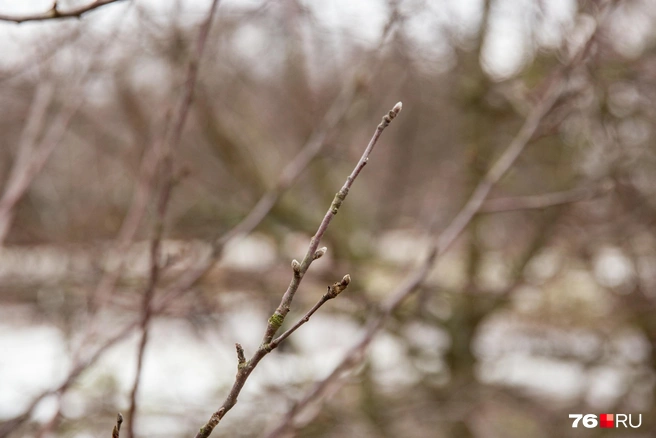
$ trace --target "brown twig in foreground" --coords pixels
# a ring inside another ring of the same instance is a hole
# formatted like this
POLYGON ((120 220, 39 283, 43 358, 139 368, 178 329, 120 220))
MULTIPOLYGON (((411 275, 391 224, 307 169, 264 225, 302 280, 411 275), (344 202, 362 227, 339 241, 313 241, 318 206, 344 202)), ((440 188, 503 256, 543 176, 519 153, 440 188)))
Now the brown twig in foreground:
POLYGON ((340 282, 336 282, 331 286, 329 286, 327 291, 319 300, 300 320, 270 343, 268 348, 271 350, 275 349, 278 345, 286 339, 304 324, 308 322, 311 316, 324 304, 328 301, 335 298, 349 286, 351 280, 350 275, 346 274, 340 282))
POLYGON ((605 8, 600 14, 597 27, 580 49, 562 69, 551 76, 542 97, 532 109, 516 136, 479 183, 466 203, 456 216, 433 243, 427 256, 419 268, 408 276, 390 295, 384 302, 380 313, 370 320, 361 339, 349 349, 335 369, 325 378, 320 381, 296 403, 284 416, 275 428, 268 434, 266 438, 277 438, 282 436, 294 427, 293 423, 296 417, 305 407, 318 400, 327 392, 328 388, 339 385, 341 377, 360 363, 363 359, 368 346, 392 314, 425 280, 438 257, 445 253, 484 205, 485 200, 491 189, 511 167, 533 137, 540 123, 563 93, 568 73, 573 67, 581 63, 587 56, 603 17, 608 14, 610 8, 605 8))
MULTIPOLYGON (((238 397, 249 376, 260 361, 265 356, 283 340, 304 323, 305 317, 279 338, 274 341, 273 338, 283 322, 290 309, 291 304, 304 275, 314 260, 318 259, 325 252, 324 248, 319 249, 319 244, 331 221, 338 211, 347 196, 352 185, 368 161, 371 153, 383 131, 399 113, 403 109, 400 101, 383 118, 374 133, 362 156, 342 187, 337 193, 311 241, 305 256, 301 263, 295 260, 292 263, 293 276, 290 283, 281 300, 280 304, 268 321, 262 342, 249 361, 244 361, 243 350, 238 345, 238 370, 233 386, 221 407, 213 413, 210 419, 197 433, 196 438, 207 438, 225 415, 237 402, 238 397)), ((333 285, 333 294, 329 290, 327 298, 316 305, 306 314, 307 318, 326 301, 341 292, 350 283, 350 276, 345 276, 340 283, 333 285)))
POLYGON ((16 16, 0 14, 0 21, 8 21, 18 23, 30 21, 42 21, 55 19, 72 18, 80 18, 86 13, 106 5, 123 0, 95 0, 87 5, 78 7, 67 11, 63 11, 59 10, 57 1, 55 1, 51 9, 45 12, 30 15, 16 16))

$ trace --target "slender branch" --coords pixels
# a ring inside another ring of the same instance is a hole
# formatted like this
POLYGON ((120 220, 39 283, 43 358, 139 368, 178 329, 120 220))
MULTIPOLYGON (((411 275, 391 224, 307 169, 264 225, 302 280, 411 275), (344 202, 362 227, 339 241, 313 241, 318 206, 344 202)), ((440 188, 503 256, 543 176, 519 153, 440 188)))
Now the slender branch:
POLYGON ((321 240, 332 219, 337 213, 340 207, 347 196, 350 189, 353 183, 368 161, 371 153, 383 131, 398 114, 403 107, 400 101, 388 113, 377 127, 368 145, 360 159, 342 187, 336 194, 330 207, 324 217, 311 241, 305 256, 300 264, 299 269, 295 272, 291 282, 283 296, 280 304, 270 319, 268 326, 263 339, 263 344, 269 344, 282 323, 290 308, 291 303, 304 275, 314 260, 314 255, 317 250, 321 240))
POLYGON ((271 210, 278 200, 297 180, 310 163, 321 151, 326 143, 327 136, 344 116, 355 98, 357 88, 354 80, 351 85, 335 100, 319 125, 291 162, 286 165, 272 190, 264 194, 246 216, 236 225, 214 242, 212 256, 199 266, 186 272, 163 294, 163 298, 156 305, 158 309, 163 309, 170 302, 189 289, 207 273, 214 265, 226 244, 236 236, 248 234, 253 231, 271 210))
POLYGON ((328 136, 343 117, 353 102, 357 93, 357 87, 354 80, 335 100, 319 125, 312 133, 309 138, 292 160, 283 169, 273 189, 263 195, 257 203, 243 219, 229 231, 218 239, 215 244, 215 253, 219 254, 226 243, 236 236, 250 233, 266 216, 271 210, 282 194, 291 187, 316 156, 321 152, 328 136))
POLYGON ((127 326, 104 342, 91 356, 84 360, 78 360, 70 371, 65 380, 56 388, 47 390, 35 397, 23 413, 0 424, 0 438, 5 438, 14 430, 30 418, 32 413, 36 407, 42 400, 51 395, 58 394, 63 394, 76 380, 82 373, 95 364, 106 351, 133 333, 134 329, 139 326, 139 322, 135 321, 127 326))
POLYGON ((82 101, 82 97, 78 96, 66 101, 63 108, 58 114, 41 141, 37 143, 37 137, 44 123, 47 109, 52 99, 53 89, 48 85, 37 90, 30 115, 21 139, 17 158, 13 165, 8 181, 0 202, 0 246, 2 246, 11 226, 15 207, 25 194, 33 181, 42 170, 53 151, 60 143, 73 117, 77 111, 82 101))
POLYGON ((173 129, 166 145, 166 157, 163 164, 164 184, 159 202, 157 221, 155 227, 155 235, 151 244, 151 271, 149 284, 144 294, 141 327, 142 331, 137 360, 137 372, 131 394, 128 427, 128 438, 134 438, 134 429, 136 409, 136 398, 140 384, 145 348, 148 341, 148 325, 153 311, 152 302, 159 275, 159 253, 164 219, 173 182, 171 156, 171 150, 179 145, 186 120, 190 109, 197 80, 200 63, 216 10, 221 0, 213 0, 213 1, 204 21, 201 25, 194 52, 188 66, 182 95, 174 117, 173 129))
POLYGON ((479 213, 493 213, 519 210, 538 209, 542 209, 554 206, 588 200, 609 192, 613 186, 612 182, 608 181, 601 184, 576 188, 569 190, 543 194, 501 198, 491 199, 486 200, 479 210, 479 213))
POLYGON ((78 7, 67 11, 63 11, 59 10, 57 1, 55 1, 51 9, 46 12, 28 15, 16 16, 0 14, 0 21, 8 21, 18 23, 30 21, 42 21, 55 19, 74 18, 80 18, 86 13, 106 5, 123 0, 95 0, 87 5, 78 7))
MULTIPOLYGON (((206 17, 200 27, 194 51, 188 64, 182 93, 173 120, 173 128, 169 135, 161 136, 168 139, 162 140, 172 149, 176 148, 179 144, 192 102, 194 91, 197 80, 199 67, 214 16, 220 0, 213 0, 206 17)), ((137 191, 119 233, 118 244, 118 253, 123 252, 132 241, 145 210, 146 203, 152 188, 151 183, 155 170, 158 165, 157 144, 155 144, 150 153, 145 155, 141 165, 140 179, 137 191)), ((95 294, 102 303, 104 299, 113 289, 117 280, 120 270, 120 266, 102 278, 95 294)), ((166 120, 166 125, 170 124, 168 114, 166 120)))
POLYGON ((597 27, 585 43, 563 68, 553 74, 547 82, 546 90, 538 102, 529 113, 524 123, 510 144, 489 170, 460 211, 434 242, 426 258, 419 268, 408 276, 390 295, 382 305, 382 311, 370 320, 361 339, 351 347, 335 369, 325 378, 315 384, 285 415, 274 429, 266 437, 271 438, 281 437, 293 427, 293 422, 297 415, 310 404, 318 400, 326 393, 328 388, 340 384, 340 378, 362 361, 368 346, 393 312, 424 282, 437 258, 445 253, 484 205, 485 199, 492 188, 510 168, 535 134, 540 123, 562 94, 568 73, 574 67, 582 63, 588 54, 601 23, 608 14, 610 7, 605 7, 597 20, 597 27))
MULTIPOLYGON (((292 279, 277 309, 269 319, 261 344, 251 358, 245 362, 239 361, 237 374, 231 390, 220 408, 214 412, 207 423, 197 433, 196 438, 207 438, 225 415, 237 402, 237 398, 250 375, 262 358, 299 327, 307 321, 303 319, 296 324, 289 333, 285 332, 277 339, 277 343, 272 347, 273 338, 280 327, 289 311, 292 301, 305 273, 313 261, 321 257, 325 252, 324 248, 319 249, 318 246, 332 219, 337 213, 345 199, 353 183, 368 161, 370 155, 384 129, 385 129, 403 108, 400 101, 383 118, 374 133, 362 156, 342 187, 336 195, 311 241, 306 254, 302 262, 292 261, 293 272, 292 279)), ((341 281, 332 286, 332 293, 330 287, 327 294, 336 296, 350 283, 350 278, 347 274, 341 281)), ((310 314, 314 313, 320 306, 315 305, 310 314)))
POLYGON ((42 84, 36 90, 20 140, 16 157, 14 161, 0 201, 0 246, 2 246, 7 235, 13 219, 13 209, 31 183, 32 178, 28 175, 29 169, 29 162, 39 134, 42 129, 47 113, 47 109, 53 99, 54 86, 50 84, 42 84))
POLYGON ((202 58, 208 36, 210 31, 215 13, 221 0, 213 0, 209 10, 203 22, 200 27, 195 49, 189 62, 186 73, 183 92, 178 105, 174 118, 173 128, 169 142, 173 149, 179 145, 182 133, 193 98, 194 91, 197 80, 200 63, 202 58))
POLYGON ((164 179, 157 208, 157 214, 154 226, 154 235, 151 242, 150 253, 150 274, 148 283, 143 297, 142 306, 141 325, 140 323, 141 333, 137 357, 137 370, 130 397, 130 406, 128 416, 128 438, 134 438, 136 408, 137 410, 137 396, 140 385, 143 367, 145 348, 149 338, 149 325, 152 315, 152 303, 159 277, 160 271, 160 249, 164 226, 164 222, 174 180, 172 173, 172 165, 169 150, 163 162, 162 171, 164 179))
MULTIPOLYGON (((91 366, 110 348, 130 335, 136 328, 140 327, 143 317, 139 320, 127 325, 119 332, 104 342, 90 357, 85 360, 79 358, 74 361, 74 365, 62 384, 56 388, 44 391, 36 397, 23 413, 3 423, 0 427, 0 438, 4 438, 13 430, 29 419, 39 402, 49 395, 64 393, 73 382, 87 369, 91 366)), ((212 18, 221 0, 213 0, 207 17, 201 25, 195 51, 191 59, 184 85, 184 90, 173 121, 173 130, 167 141, 162 143, 169 145, 172 150, 179 142, 189 110, 197 77, 198 67, 211 26, 212 18)), ((131 242, 143 215, 151 191, 150 176, 154 174, 160 160, 159 155, 160 144, 156 142, 142 160, 141 172, 149 175, 140 180, 138 193, 133 200, 128 214, 120 232, 118 248, 122 248, 131 242)), ((101 300, 110 293, 114 286, 117 278, 110 275, 100 282, 96 294, 101 300)), ((157 314, 164 309, 171 300, 162 300, 158 303, 153 302, 151 314, 157 314)), ((46 138, 55 138, 54 134, 61 132, 61 126, 50 135, 46 134, 46 138)), ((64 115, 68 116, 68 111, 64 111, 64 115)))
MULTIPOLYGON (((273 189, 263 195, 255 205, 241 221, 222 236, 213 242, 213 255, 200 266, 187 272, 164 294, 164 298, 160 304, 161 308, 191 287, 211 269, 221 253, 227 242, 239 235, 249 234, 256 228, 271 210, 282 194, 292 186, 312 161, 321 151, 326 143, 326 138, 344 116, 356 97, 363 81, 367 83, 372 72, 378 72, 383 56, 378 56, 373 64, 364 63, 349 83, 331 105, 322 120, 293 159, 282 171, 273 189)), ((385 27, 376 53, 382 53, 382 48, 391 34, 398 19, 398 15, 392 14, 385 27)))
MULTIPOLYGON (((120 255, 125 253, 133 242, 146 211, 148 203, 153 189, 154 179, 161 160, 162 136, 156 140, 144 153, 141 161, 138 180, 129 208, 124 218, 115 241, 113 252, 120 255)), ((117 265, 104 273, 91 297, 91 313, 104 306, 108 298, 111 294, 120 276, 125 262, 124 258, 119 258, 117 265)), ((95 334, 95 330, 91 330, 89 337, 95 334)))
POLYGON ((324 304, 328 301, 335 298, 348 287, 350 280, 350 275, 346 274, 341 281, 335 283, 331 286, 329 286, 327 291, 311 309, 298 321, 290 328, 271 342, 268 349, 273 350, 281 343, 303 325, 308 322, 312 315, 324 304))

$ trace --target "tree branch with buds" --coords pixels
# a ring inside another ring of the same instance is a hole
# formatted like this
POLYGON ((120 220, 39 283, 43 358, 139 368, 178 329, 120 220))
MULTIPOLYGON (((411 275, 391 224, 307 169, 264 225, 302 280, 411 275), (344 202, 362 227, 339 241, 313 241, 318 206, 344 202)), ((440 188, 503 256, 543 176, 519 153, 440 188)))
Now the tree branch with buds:
POLYGON ((289 329, 275 339, 274 337, 284 322, 285 318, 290 310, 293 299, 305 274, 313 262, 323 256, 327 251, 326 247, 319 248, 319 244, 331 221, 339 210, 347 196, 355 180, 369 160, 370 155, 384 130, 399 113, 403 107, 400 101, 382 118, 359 161, 341 188, 336 194, 328 210, 311 240, 305 256, 301 262, 292 260, 292 279, 281 300, 280 304, 268 320, 266 329, 261 344, 250 359, 246 361, 244 351, 240 344, 236 344, 238 360, 237 373, 234 383, 228 395, 219 409, 213 413, 208 422, 197 433, 196 438, 207 438, 225 415, 237 402, 237 398, 250 375, 261 360, 300 327, 309 321, 310 317, 326 302, 336 297, 347 288, 351 280, 348 274, 343 277, 341 281, 334 283, 315 305, 297 322, 289 329))
MULTIPOLYGON (((493 164, 476 187, 465 204, 449 224, 432 242, 427 255, 419 267, 405 278, 390 294, 382 304, 380 312, 370 319, 363 335, 358 342, 348 349, 342 359, 328 376, 319 381, 299 400, 288 411, 274 429, 264 436, 270 438, 288 437, 290 431, 294 429, 297 416, 311 404, 319 401, 329 392, 329 388, 333 391, 343 384, 345 376, 364 360, 367 348, 395 311, 424 282, 437 259, 446 252, 470 223, 473 217, 484 210, 487 197, 492 189, 509 170, 534 137, 543 120, 564 94, 570 72, 585 61, 589 56, 599 28, 609 14, 610 8, 607 4, 598 15, 596 28, 565 65, 553 72, 546 80, 545 89, 540 99, 531 110, 514 138, 493 164)), ((549 199, 530 200, 490 203, 489 211, 501 211, 509 207, 539 207, 559 204, 579 197, 580 193, 560 194, 549 199)), ((430 233, 427 238, 432 239, 430 233)))

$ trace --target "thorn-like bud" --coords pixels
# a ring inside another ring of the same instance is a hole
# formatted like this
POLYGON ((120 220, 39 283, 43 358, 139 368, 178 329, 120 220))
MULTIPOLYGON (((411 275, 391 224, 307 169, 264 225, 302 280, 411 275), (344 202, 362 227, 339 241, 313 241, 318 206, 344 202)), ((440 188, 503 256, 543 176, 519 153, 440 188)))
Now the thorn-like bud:
POLYGON ((313 256, 313 260, 316 260, 320 258, 324 255, 325 255, 327 251, 327 247, 323 247, 316 250, 313 256))
POLYGON ((299 262, 295 259, 293 259, 291 263, 292 268, 295 274, 299 274, 300 272, 301 266, 299 262))
POLYGON ((381 130, 388 126, 394 118, 398 115, 402 108, 402 102, 398 102, 383 118, 381 122, 378 127, 381 130))

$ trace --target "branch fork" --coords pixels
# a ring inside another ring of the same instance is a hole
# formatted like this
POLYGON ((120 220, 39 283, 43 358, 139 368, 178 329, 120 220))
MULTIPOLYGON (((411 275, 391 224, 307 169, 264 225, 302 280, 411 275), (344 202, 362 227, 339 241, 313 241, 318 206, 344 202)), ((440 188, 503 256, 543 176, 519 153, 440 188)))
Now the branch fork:
POLYGON ((348 194, 353 183, 365 165, 382 132, 400 112, 403 106, 400 101, 384 116, 375 131, 362 156, 340 190, 337 193, 311 241, 305 256, 301 262, 295 259, 291 263, 293 275, 289 285, 281 300, 280 304, 268 320, 266 329, 261 344, 250 359, 246 360, 243 349, 240 345, 236 344, 238 360, 238 369, 234 384, 220 409, 213 414, 210 419, 199 431, 195 438, 208 438, 223 417, 237 402, 238 397, 246 381, 259 362, 265 356, 273 350, 299 328, 309 321, 310 317, 326 302, 335 298, 347 288, 351 281, 350 275, 346 274, 340 281, 334 283, 312 308, 290 328, 274 339, 275 335, 283 324, 286 316, 290 310, 291 304, 305 273, 309 268, 312 262, 322 257, 327 251, 326 247, 319 248, 319 244, 331 221, 338 211, 348 194))

